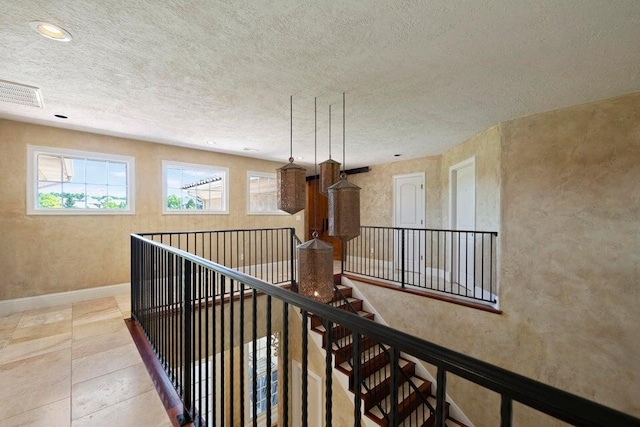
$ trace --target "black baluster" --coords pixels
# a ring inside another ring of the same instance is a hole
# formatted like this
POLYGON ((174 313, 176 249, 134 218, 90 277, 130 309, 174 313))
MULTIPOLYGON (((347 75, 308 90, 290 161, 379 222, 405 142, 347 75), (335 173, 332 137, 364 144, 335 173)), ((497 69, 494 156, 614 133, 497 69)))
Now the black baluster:
POLYGON ((507 396, 503 394, 501 397, 501 427, 511 427, 512 423, 512 399, 507 396))
POLYGON ((302 396, 302 427, 308 427, 308 314, 306 310, 302 310, 302 382, 302 388, 301 392, 302 396))
POLYGON ((437 378, 436 401, 436 416, 435 427, 445 427, 445 414, 446 392, 446 372, 443 367, 439 366, 437 370, 437 378))
POLYGON ((332 374, 333 370, 332 361, 333 325, 331 321, 327 320, 325 326, 326 330, 325 335, 326 339, 325 370, 326 381, 325 388, 325 427, 332 427, 332 374))

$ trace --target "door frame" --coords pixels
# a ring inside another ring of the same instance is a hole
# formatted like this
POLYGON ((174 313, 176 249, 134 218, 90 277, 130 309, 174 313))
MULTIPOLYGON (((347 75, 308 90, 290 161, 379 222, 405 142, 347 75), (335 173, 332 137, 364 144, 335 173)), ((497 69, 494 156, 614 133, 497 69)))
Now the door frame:
MULTIPOLYGON (((476 227, 476 157, 473 156, 449 167, 449 230, 456 230, 457 218, 457 172, 467 167, 472 167, 473 177, 472 199, 473 213, 473 231, 476 227)), ((460 284, 460 278, 453 273, 458 270, 457 266, 458 260, 450 254, 447 254, 451 271, 445 273, 451 282, 456 281, 460 284)), ((469 282, 469 273, 465 271, 465 283, 474 287, 475 278, 471 277, 469 282)), ((453 249, 457 239, 453 239, 453 233, 449 233, 451 241, 449 243, 453 249)))
POLYGON ((458 170, 471 166, 473 167, 474 185, 472 191, 472 200, 474 223, 474 229, 475 231, 476 219, 476 156, 471 157, 449 167, 449 229, 453 231, 456 227, 457 218, 456 193, 457 180, 456 178, 458 170))

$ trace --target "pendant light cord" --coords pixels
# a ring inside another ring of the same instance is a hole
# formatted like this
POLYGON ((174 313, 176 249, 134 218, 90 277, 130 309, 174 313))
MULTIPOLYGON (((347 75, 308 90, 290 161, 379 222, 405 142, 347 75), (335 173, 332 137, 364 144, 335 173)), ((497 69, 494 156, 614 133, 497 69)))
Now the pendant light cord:
POLYGON ((343 170, 341 178, 346 179, 346 161, 345 159, 346 157, 345 152, 346 154, 345 143, 345 116, 346 118, 345 109, 345 92, 343 92, 343 170))
POLYGON ((314 231, 312 234, 312 238, 318 238, 318 233, 317 221, 318 217, 317 200, 319 194, 319 178, 317 172, 317 96, 314 99, 314 173, 315 185, 314 206, 314 231))
POLYGON ((293 119, 292 106, 292 100, 293 96, 291 94, 290 99, 290 155, 289 162, 293 164, 292 146, 292 141, 293 127, 292 123, 293 119))
POLYGON ((331 154, 331 136, 332 138, 331 129, 331 120, 332 116, 331 111, 331 103, 329 106, 329 157, 330 161, 332 159, 331 154))

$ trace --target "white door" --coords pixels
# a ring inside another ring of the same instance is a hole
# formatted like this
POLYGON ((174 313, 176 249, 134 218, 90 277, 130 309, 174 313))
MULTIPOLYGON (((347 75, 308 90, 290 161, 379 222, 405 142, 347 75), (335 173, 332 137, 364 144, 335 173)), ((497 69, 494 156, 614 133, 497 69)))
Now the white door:
MULTIPOLYGON (((308 370, 308 388, 307 392, 308 404, 308 427, 322 427, 322 382, 321 378, 308 370)), ((302 425, 302 401, 301 397, 304 392, 302 389, 302 366, 294 360, 292 364, 293 369, 292 382, 293 389, 291 395, 293 396, 292 403, 292 423, 293 427, 298 427, 302 425)))
MULTIPOLYGON (((425 178, 424 173, 411 174, 394 176, 394 227, 400 228, 419 229, 424 229, 425 194, 424 190, 425 178)), ((404 235, 404 269, 409 272, 422 273, 424 262, 424 231, 406 231, 404 235)), ((395 267, 397 271, 403 264, 400 263, 402 255, 402 234, 396 233, 395 239, 395 267)))
POLYGON ((453 275, 454 280, 473 292, 474 288, 474 279, 473 275, 475 255, 475 234, 462 232, 475 230, 475 159, 473 158, 452 167, 450 176, 451 182, 451 216, 452 228, 461 232, 453 234, 453 246, 454 250, 453 275))

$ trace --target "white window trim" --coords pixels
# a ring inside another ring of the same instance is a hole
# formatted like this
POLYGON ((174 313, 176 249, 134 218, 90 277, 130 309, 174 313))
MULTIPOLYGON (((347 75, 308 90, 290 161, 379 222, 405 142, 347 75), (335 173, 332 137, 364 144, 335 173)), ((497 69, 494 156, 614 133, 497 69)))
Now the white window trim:
POLYGON ((166 215, 222 215, 229 214, 229 183, 230 177, 228 168, 214 165, 196 164, 164 160, 162 162, 162 197, 161 201, 162 205, 162 213, 166 215), (208 210, 168 210, 166 205, 167 195, 166 174, 167 168, 172 166, 181 167, 198 170, 209 170, 213 169, 223 172, 225 176, 223 184, 223 200, 222 200, 224 209, 218 211, 208 210))
POLYGON ((251 197, 250 188, 250 177, 255 176, 278 179, 276 173, 263 172, 253 171, 247 171, 247 180, 246 203, 246 207, 247 215, 272 216, 288 216, 289 214, 281 210, 274 211, 268 212, 256 212, 250 210, 250 195, 251 197))
POLYGON ((130 156, 126 156, 61 148, 27 145, 27 215, 135 215, 135 158, 130 156), (85 208, 69 209, 54 209, 38 208, 36 199, 38 194, 37 187, 38 178, 37 163, 37 156, 42 154, 55 156, 60 155, 72 157, 82 157, 93 160, 112 161, 123 162, 127 164, 127 209, 89 209, 85 208))

